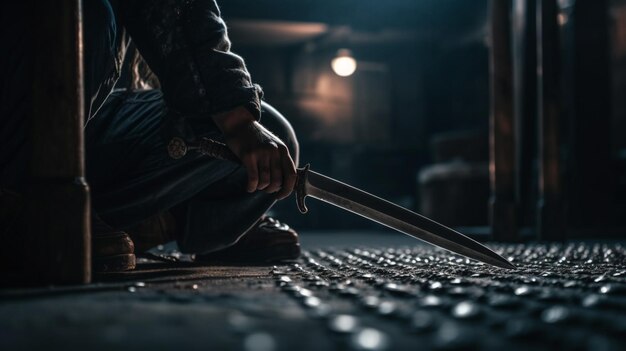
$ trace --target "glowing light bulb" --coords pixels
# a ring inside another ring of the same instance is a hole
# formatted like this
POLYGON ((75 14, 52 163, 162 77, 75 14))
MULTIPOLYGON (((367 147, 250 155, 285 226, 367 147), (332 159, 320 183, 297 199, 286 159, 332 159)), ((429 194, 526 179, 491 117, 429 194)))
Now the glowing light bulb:
POLYGON ((352 75, 355 71, 357 67, 357 63, 351 53, 349 49, 340 49, 338 52, 336 57, 332 59, 331 64, 332 69, 336 74, 340 76, 345 77, 352 75))

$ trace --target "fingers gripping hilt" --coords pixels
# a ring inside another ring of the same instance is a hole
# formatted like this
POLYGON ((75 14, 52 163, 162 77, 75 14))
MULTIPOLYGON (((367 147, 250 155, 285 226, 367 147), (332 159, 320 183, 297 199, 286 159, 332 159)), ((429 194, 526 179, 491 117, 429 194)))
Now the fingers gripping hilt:
MULTIPOLYGON (((240 164, 239 158, 224 144, 211 139, 205 138, 198 143, 189 145, 181 138, 175 137, 170 140, 167 147, 169 156, 174 159, 179 159, 185 156, 191 150, 196 150, 201 154, 215 158, 231 161, 240 164)), ((297 169, 297 178, 295 186, 296 200, 297 206, 300 212, 304 214, 308 212, 305 202, 306 194, 307 175, 310 168, 309 163, 302 168, 297 169)))
POLYGON ((306 189, 307 177, 308 172, 310 168, 310 164, 307 164, 302 168, 297 169, 297 178, 295 186, 296 200, 297 206, 300 212, 304 214, 308 212, 308 208, 307 208, 305 203, 305 199, 307 195, 306 189))

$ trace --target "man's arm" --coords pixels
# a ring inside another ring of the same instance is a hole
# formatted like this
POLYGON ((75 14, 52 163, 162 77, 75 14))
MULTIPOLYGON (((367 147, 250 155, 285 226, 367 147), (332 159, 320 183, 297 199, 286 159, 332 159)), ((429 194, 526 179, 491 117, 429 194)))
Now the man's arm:
POLYGON ((159 78, 168 108, 172 109, 189 118, 211 118, 226 137, 227 144, 242 161, 249 174, 248 191, 262 190, 273 192, 280 190, 278 198, 286 197, 292 191, 295 181, 295 168, 284 143, 257 122, 260 117, 260 88, 253 84, 242 58, 231 52, 225 24, 221 18, 219 10, 214 0, 165 0, 161 1, 139 0, 126 0, 119 3, 118 15, 147 63, 159 78))
POLYGON ((296 181, 296 170, 288 149, 282 141, 256 121, 247 109, 240 107, 225 113, 214 116, 214 120, 226 138, 226 142, 230 149, 238 156, 248 173, 248 180, 247 189, 249 193, 257 190, 263 190, 269 193, 278 192, 277 199, 286 198, 292 191, 296 181))
POLYGON ((151 69, 159 78, 168 107, 182 113, 189 118, 206 118, 210 115, 227 111, 239 106, 245 106, 257 120, 260 116, 260 88, 252 83, 243 59, 230 51, 230 45, 225 24, 221 18, 219 10, 214 0, 125 0, 119 2, 118 16, 151 69))

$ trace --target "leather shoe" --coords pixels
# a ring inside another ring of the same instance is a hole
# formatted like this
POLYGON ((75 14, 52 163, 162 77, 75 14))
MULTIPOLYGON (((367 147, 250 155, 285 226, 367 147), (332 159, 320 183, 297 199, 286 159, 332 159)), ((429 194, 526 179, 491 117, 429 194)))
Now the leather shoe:
POLYGON ((268 216, 263 216, 256 225, 242 236, 234 245, 222 250, 206 254, 196 255, 196 261, 205 262, 234 263, 263 264, 286 260, 292 260, 298 258, 301 252, 298 236, 295 230, 273 218, 268 216))
POLYGON ((136 258, 134 252, 134 244, 129 235, 122 231, 117 231, 111 228, 95 216, 92 222, 92 269, 95 273, 127 271, 135 269, 136 265, 136 258))

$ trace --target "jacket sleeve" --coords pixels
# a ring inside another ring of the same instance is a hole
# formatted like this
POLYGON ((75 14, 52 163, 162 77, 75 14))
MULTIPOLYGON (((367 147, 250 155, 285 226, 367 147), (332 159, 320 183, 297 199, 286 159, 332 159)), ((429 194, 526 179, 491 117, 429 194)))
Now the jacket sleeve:
POLYGON ((120 2, 118 16, 145 60, 159 79, 165 100, 169 108, 189 118, 206 118, 213 114, 226 111, 244 105, 258 120, 260 117, 260 102, 262 91, 258 85, 253 84, 242 58, 230 51, 230 44, 225 23, 220 16, 220 12, 214 0, 126 0, 120 2))

